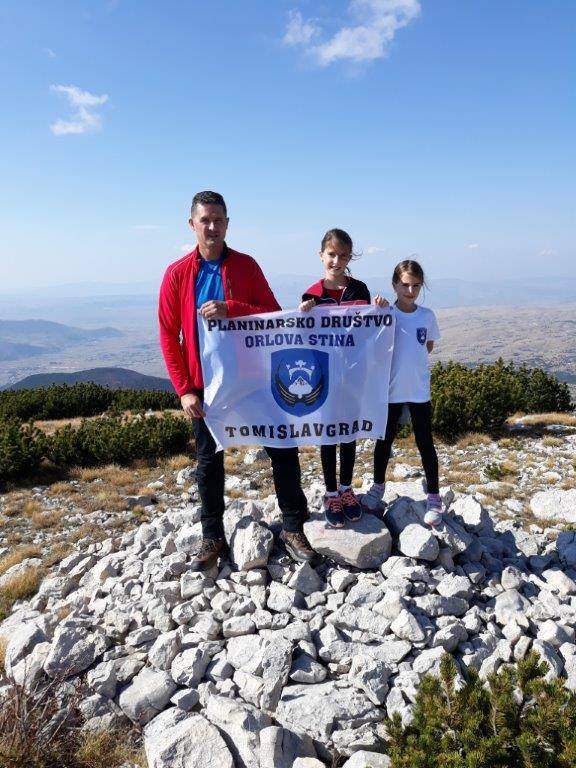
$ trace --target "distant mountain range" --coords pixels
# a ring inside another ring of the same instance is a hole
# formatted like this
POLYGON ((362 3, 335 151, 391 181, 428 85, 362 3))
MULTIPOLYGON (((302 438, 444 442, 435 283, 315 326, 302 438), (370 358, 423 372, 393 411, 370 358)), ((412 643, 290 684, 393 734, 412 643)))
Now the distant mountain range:
MULTIPOLYGON (((0 294, 0 314, 6 317, 20 318, 33 307, 43 314, 48 307, 54 308, 58 318, 65 322, 77 322, 67 319, 84 310, 90 312, 90 322, 97 322, 129 307, 155 310, 161 277, 160 271, 157 281, 126 283, 79 283, 39 288, 20 293, 0 294)), ((563 276, 561 280, 553 273, 537 278, 471 280, 450 278, 429 279, 429 290, 425 291, 423 302, 434 308, 482 306, 520 306, 528 304, 566 303, 576 301, 576 277, 563 276)), ((320 273, 300 274, 270 273, 266 276, 282 308, 296 307, 304 290, 320 278, 320 273)), ((384 274, 370 276, 364 272, 362 261, 352 264, 354 276, 366 282, 372 293, 379 292, 389 298, 393 295, 390 283, 392 268, 384 274)))
POLYGON ((90 329, 84 329, 46 320, 27 319, 25 320, 0 320, 0 361, 7 361, 18 360, 58 351, 73 346, 106 339, 118 338, 123 335, 119 330, 109 327, 90 329))
POLYGON ((157 390, 173 392, 173 388, 169 379, 145 375, 132 370, 118 367, 103 367, 74 372, 58 373, 45 373, 31 375, 14 384, 0 388, 2 390, 10 390, 33 389, 49 386, 53 384, 66 384, 70 385, 83 382, 90 382, 116 389, 157 390))

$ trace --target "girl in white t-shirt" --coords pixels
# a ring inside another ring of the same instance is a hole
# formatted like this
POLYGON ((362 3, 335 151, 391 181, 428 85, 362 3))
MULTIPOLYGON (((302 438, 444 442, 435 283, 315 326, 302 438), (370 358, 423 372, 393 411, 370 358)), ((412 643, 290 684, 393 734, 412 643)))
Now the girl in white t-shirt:
MULTIPOLYGON (((442 518, 442 502, 439 494, 437 454, 433 443, 430 395, 430 377, 428 356, 440 334, 434 311, 415 303, 425 282, 424 273, 421 266, 415 260, 404 260, 396 266, 392 279, 392 286, 397 296, 395 304, 396 327, 390 378, 388 420, 384 439, 377 439, 374 456, 374 482, 367 494, 362 497, 362 505, 369 510, 381 508, 385 485, 385 475, 400 417, 404 406, 408 406, 417 446, 421 456, 427 484, 427 501, 424 522, 432 526, 441 524, 442 518)), ((381 304, 378 297, 374 303, 381 304)))

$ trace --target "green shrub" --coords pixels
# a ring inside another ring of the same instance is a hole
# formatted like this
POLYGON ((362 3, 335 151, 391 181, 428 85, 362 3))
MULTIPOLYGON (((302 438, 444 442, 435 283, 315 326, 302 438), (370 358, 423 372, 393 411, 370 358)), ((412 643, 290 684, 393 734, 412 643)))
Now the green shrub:
POLYGON ((37 471, 42 461, 46 445, 46 439, 43 433, 31 424, 23 424, 14 418, 7 421, 0 421, 0 482, 30 475, 37 471))
POLYGON ((436 433, 450 439, 466 432, 493 432, 502 427, 508 417, 518 411, 529 412, 572 411, 568 386, 540 368, 528 369, 524 366, 516 368, 513 363, 506 364, 500 359, 492 364, 484 364, 474 368, 469 368, 459 363, 436 364, 431 371, 431 395, 433 411, 433 426, 436 433))
POLYGON ((389 754, 394 768, 573 768, 576 764, 576 695, 566 690, 560 678, 548 683, 543 679, 548 667, 532 652, 515 666, 508 666, 489 678, 488 686, 484 685, 475 670, 470 670, 464 686, 457 690, 455 661, 447 655, 442 659, 440 679, 429 676, 423 678, 416 698, 412 723, 404 728, 397 714, 389 725, 389 754))
POLYGON ((491 462, 486 465, 484 469, 484 473, 489 480, 496 481, 500 481, 506 474, 504 469, 501 464, 495 462, 491 462))
POLYGON ((185 451, 191 436, 191 422, 184 418, 166 414, 161 417, 152 416, 148 417, 137 416, 127 419, 117 416, 104 416, 98 419, 82 422, 79 427, 67 425, 56 431, 47 441, 46 456, 52 463, 61 468, 73 466, 92 466, 110 463, 127 464, 136 459, 150 459, 185 451))
POLYGON ((128 410, 139 411, 151 409, 160 410, 179 407, 179 400, 175 394, 161 391, 115 390, 92 383, 79 383, 72 385, 56 385, 35 389, 13 390, 0 392, 0 419, 15 418, 25 421, 32 419, 36 420, 86 417, 100 414, 110 409, 119 411, 128 410))

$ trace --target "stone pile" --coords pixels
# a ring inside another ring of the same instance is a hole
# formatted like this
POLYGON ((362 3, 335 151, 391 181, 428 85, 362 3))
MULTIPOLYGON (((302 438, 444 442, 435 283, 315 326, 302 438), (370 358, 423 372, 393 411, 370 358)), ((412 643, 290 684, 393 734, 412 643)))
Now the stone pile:
MULTIPOLYGON (((443 653, 453 653, 463 674, 472 667, 484 678, 535 649, 547 665, 549 677, 562 676, 567 687, 576 691, 576 533, 532 525, 527 532, 512 521, 495 522, 475 497, 442 489, 448 509, 443 527, 433 531, 423 525, 424 491, 419 479, 387 484, 388 507, 384 520, 368 515, 346 531, 328 530, 320 518, 306 522, 306 534, 321 556, 315 565, 293 563, 277 543, 279 515, 273 500, 236 500, 230 504, 224 520, 231 560, 204 574, 189 571, 189 554, 201 535, 198 506, 182 503, 122 537, 81 547, 60 563, 56 573, 44 580, 35 598, 19 605, 0 627, 6 643, 6 673, 30 690, 55 680, 60 690, 77 696, 88 728, 111 728, 130 721, 144 726, 144 744, 151 768, 179 765, 189 768, 312 768, 328 764, 334 752, 348 757, 347 768, 386 766, 384 719, 396 712, 409 723, 419 683, 425 673, 437 674, 443 653)), ((533 502, 541 510, 551 503, 573 515, 573 497, 550 500, 540 497, 533 502)), ((322 489, 313 483, 307 492, 313 509, 322 489)))

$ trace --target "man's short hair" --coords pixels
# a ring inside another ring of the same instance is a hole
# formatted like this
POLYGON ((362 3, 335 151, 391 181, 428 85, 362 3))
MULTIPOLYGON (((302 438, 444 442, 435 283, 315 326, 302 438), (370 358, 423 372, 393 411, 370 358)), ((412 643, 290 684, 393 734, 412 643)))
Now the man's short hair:
POLYGON ((222 195, 216 192, 207 190, 205 191, 201 191, 194 195, 191 208, 191 217, 194 217, 195 210, 198 205, 207 205, 209 204, 222 206, 225 216, 227 216, 227 211, 226 204, 222 195))

